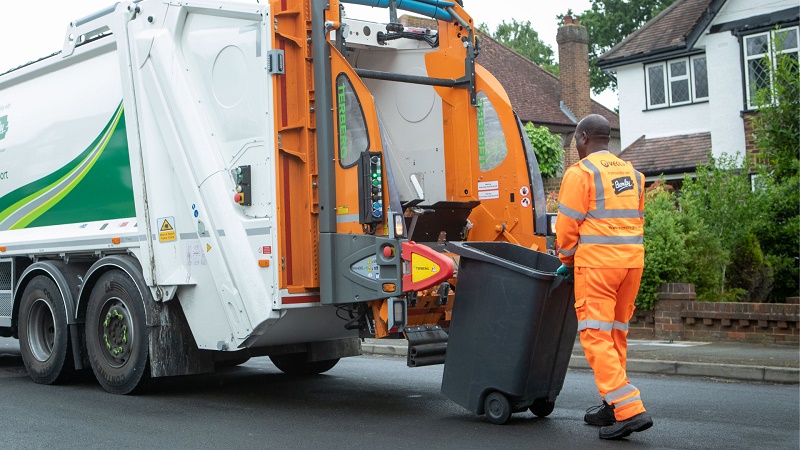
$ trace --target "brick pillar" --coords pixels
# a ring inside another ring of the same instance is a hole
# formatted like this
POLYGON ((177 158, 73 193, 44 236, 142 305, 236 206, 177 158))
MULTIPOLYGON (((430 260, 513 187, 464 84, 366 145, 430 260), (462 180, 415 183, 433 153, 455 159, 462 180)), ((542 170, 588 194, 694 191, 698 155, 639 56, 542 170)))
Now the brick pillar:
MULTIPOLYGON (((578 19, 574 19, 570 16, 566 16, 564 25, 557 30, 557 40, 559 57, 561 98, 563 103, 579 121, 591 113, 590 85, 588 51, 589 36, 586 28, 580 25, 578 19)), ((579 160, 573 137, 565 148, 565 167, 572 165, 579 160)))
POLYGON ((693 284, 677 283, 665 283, 660 286, 657 301, 654 312, 654 333, 656 339, 667 340, 685 340, 685 327, 681 313, 687 309, 687 303, 692 302, 696 299, 696 295, 693 284))
POLYGON ((754 112, 745 112, 740 114, 742 115, 745 137, 745 152, 751 165, 755 165, 761 156, 760 151, 756 146, 756 138, 753 123, 756 113, 754 112))

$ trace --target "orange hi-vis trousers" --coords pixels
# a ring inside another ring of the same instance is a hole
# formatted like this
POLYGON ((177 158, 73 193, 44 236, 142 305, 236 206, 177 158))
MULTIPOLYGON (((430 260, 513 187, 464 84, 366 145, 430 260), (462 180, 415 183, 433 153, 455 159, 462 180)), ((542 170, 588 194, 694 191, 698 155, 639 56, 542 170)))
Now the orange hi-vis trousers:
POLYGON ((622 421, 645 411, 638 388, 629 383, 626 373, 628 323, 632 316, 635 308, 634 303, 639 287, 643 268, 598 268, 576 267, 574 273, 575 281, 575 305, 580 334, 580 340, 588 362, 592 369, 599 392, 605 402, 614 406, 614 413, 617 420, 622 421))

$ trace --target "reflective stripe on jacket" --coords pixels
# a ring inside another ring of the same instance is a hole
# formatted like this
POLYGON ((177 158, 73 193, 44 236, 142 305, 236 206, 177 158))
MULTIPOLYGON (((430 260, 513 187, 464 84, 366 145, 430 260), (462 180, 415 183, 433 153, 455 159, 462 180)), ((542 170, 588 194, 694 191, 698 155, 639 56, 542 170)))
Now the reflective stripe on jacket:
POLYGON ((560 258, 563 263, 582 267, 641 268, 644 264, 643 229, 644 177, 629 164, 621 160, 608 151, 592 153, 566 170, 559 193, 559 207, 556 225, 556 232, 560 258))

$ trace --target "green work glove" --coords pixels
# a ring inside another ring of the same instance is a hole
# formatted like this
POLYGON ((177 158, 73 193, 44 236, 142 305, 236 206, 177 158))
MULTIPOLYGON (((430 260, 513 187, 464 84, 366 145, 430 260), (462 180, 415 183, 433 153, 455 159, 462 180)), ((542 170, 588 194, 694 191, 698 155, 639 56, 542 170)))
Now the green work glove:
POLYGON ((556 273, 564 277, 565 281, 573 281, 574 267, 562 264, 557 270, 556 273))

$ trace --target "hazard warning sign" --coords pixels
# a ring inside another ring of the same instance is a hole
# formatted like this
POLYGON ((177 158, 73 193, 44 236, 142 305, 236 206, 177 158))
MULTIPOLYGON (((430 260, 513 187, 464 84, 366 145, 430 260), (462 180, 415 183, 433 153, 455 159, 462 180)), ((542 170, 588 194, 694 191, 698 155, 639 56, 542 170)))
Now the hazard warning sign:
POLYGON ((167 242, 176 240, 176 232, 174 226, 175 222, 174 217, 166 217, 164 218, 158 218, 157 222, 159 237, 159 242, 167 242))

